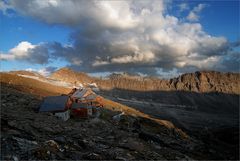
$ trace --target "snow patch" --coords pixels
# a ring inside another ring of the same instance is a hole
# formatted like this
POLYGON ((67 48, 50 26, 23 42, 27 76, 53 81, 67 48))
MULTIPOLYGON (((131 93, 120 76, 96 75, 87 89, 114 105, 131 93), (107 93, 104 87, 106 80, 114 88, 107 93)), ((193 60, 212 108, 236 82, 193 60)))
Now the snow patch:
POLYGON ((56 86, 60 86, 69 88, 73 88, 74 85, 70 83, 62 81, 55 80, 46 78, 47 79, 40 78, 36 76, 31 76, 27 75, 17 74, 17 75, 22 77, 34 79, 42 82, 51 84, 56 86))
POLYGON ((88 87, 93 88, 98 88, 97 84, 95 83, 88 83, 88 87))
POLYGON ((96 83, 88 83, 88 87, 90 88, 95 92, 99 92, 99 89, 96 83))
POLYGON ((17 74, 17 75, 22 77, 34 79, 42 82, 52 84, 52 85, 64 87, 69 88, 74 88, 81 89, 85 87, 83 86, 87 86, 93 90, 93 91, 98 92, 99 90, 99 89, 96 83, 83 83, 85 84, 79 83, 71 83, 63 81, 57 80, 51 78, 45 77, 47 78, 42 78, 37 76, 33 76, 20 74, 17 74))
POLYGON ((19 76, 27 78, 35 79, 40 80, 40 78, 36 76, 32 76, 28 75, 16 74, 19 76))

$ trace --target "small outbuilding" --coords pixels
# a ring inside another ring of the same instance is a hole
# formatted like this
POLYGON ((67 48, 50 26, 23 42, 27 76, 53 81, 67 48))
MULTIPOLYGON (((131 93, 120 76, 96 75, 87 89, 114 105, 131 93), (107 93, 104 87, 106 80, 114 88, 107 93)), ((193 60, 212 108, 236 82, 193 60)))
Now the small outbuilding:
POLYGON ((60 118, 65 121, 69 119, 70 117, 70 112, 69 108, 70 108, 72 103, 68 96, 48 96, 50 97, 45 97, 42 104, 40 106, 39 112, 50 112, 54 114, 56 116, 60 118))
POLYGON ((89 118, 87 117, 92 116, 93 112, 93 110, 92 106, 89 105, 85 103, 78 103, 74 102, 71 107, 72 113, 73 116, 81 118, 89 118))

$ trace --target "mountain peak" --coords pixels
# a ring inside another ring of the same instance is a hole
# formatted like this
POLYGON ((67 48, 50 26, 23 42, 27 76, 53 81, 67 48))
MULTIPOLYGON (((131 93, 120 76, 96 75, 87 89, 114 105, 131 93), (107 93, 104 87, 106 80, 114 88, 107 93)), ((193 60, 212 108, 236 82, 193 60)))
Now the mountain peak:
POLYGON ((92 78, 85 73, 83 72, 77 72, 71 69, 72 68, 65 67, 63 68, 61 68, 53 73, 52 74, 50 77, 53 79, 64 81, 71 83, 82 83, 87 82, 91 83, 93 78, 92 78))

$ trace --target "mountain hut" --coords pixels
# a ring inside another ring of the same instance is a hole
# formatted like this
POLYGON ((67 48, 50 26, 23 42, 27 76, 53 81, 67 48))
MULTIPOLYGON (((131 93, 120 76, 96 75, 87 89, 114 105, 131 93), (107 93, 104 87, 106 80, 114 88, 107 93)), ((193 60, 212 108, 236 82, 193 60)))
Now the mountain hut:
POLYGON ((60 118, 65 121, 69 119, 70 117, 70 108, 72 103, 68 96, 48 96, 50 97, 45 97, 41 105, 40 104, 39 112, 50 112, 54 114, 56 116, 60 118))

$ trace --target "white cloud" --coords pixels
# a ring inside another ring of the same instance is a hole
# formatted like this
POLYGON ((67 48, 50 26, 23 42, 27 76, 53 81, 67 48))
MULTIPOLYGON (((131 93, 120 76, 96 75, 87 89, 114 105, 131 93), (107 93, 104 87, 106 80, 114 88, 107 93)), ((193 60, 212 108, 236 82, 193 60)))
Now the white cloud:
POLYGON ((126 28, 134 27, 138 23, 138 19, 134 17, 133 13, 130 10, 130 5, 129 1, 94 1, 96 0, 89 1, 81 0, 77 1, 71 0, 57 0, 59 1, 53 0, 48 1, 42 0, 26 0, 24 4, 22 2, 14 0, 10 0, 10 4, 18 11, 25 15, 30 15, 38 18, 49 23, 53 23, 69 25, 78 25, 82 23, 87 20, 90 21, 90 20, 103 26, 126 28))
POLYGON ((164 72, 162 68, 156 68, 156 71, 158 75, 162 78, 169 79, 175 77, 177 77, 183 73, 179 73, 179 71, 175 68, 173 68, 173 69, 166 72, 165 70, 164 72))
MULTIPOLYGON (((25 15, 31 16, 50 24, 60 24, 71 27, 75 31, 70 35, 73 42, 73 45, 62 45, 58 43, 47 44, 52 52, 50 56, 63 59, 69 62, 73 68, 89 72, 95 72, 120 71, 143 72, 150 73, 157 70, 154 68, 160 68, 166 71, 170 71, 175 68, 185 70, 189 67, 194 67, 195 69, 214 68, 220 63, 216 60, 222 60, 224 53, 228 51, 228 42, 225 38, 212 36, 204 31, 200 23, 186 22, 181 21, 176 17, 166 13, 169 3, 160 0, 154 1, 89 1, 81 0, 77 1, 73 0, 44 1, 40 0, 27 0, 23 3, 15 0, 10 0, 10 4, 19 12, 25 15)), ((188 16, 189 21, 198 21, 200 12, 207 6, 204 4, 199 4, 191 10, 188 16)), ((34 54, 35 48, 44 49, 45 45, 32 45, 34 48, 22 52, 23 58, 32 58, 40 53, 34 54)), ((3 55, 4 59, 20 59, 20 57, 10 53, 3 55)), ((188 9, 188 4, 181 4, 180 9, 188 9)), ((224 63, 229 65, 229 62, 224 63)))
POLYGON ((49 76, 51 73, 51 71, 49 71, 45 68, 43 68, 37 71, 39 74, 40 74, 44 76, 49 76))
POLYGON ((107 61, 101 60, 95 60, 92 65, 93 67, 105 65, 111 64, 107 61))
POLYGON ((5 54, 3 53, 0 54, 0 60, 4 60, 8 61, 15 60, 23 60, 28 61, 32 63, 34 63, 43 64, 48 62, 49 55, 48 50, 43 44, 34 45, 29 42, 25 41, 22 41, 16 46, 8 51, 9 52, 5 54))
POLYGON ((32 68, 28 68, 24 70, 31 72, 36 71, 36 70, 32 68))
POLYGON ((8 54, 1 54, 1 59, 4 60, 12 60, 21 58, 26 57, 30 54, 29 50, 34 48, 37 46, 30 44, 32 43, 26 42, 28 41, 24 41, 22 42, 21 42, 15 47, 9 50, 8 54))
POLYGON ((14 60, 15 56, 14 58, 14 55, 11 55, 5 54, 1 52, 0 53, 0 60, 14 60))
POLYGON ((32 45, 32 44, 26 41, 22 41, 24 42, 21 42, 15 47, 11 49, 10 48, 9 54, 11 54, 15 57, 23 57, 28 56, 29 52, 27 51, 36 47, 36 45, 32 45))
POLYGON ((111 59, 111 63, 117 63, 121 64, 130 63, 147 63, 155 61, 155 55, 151 52, 147 52, 145 53, 137 53, 133 55, 125 55, 118 57, 116 57, 111 59))

